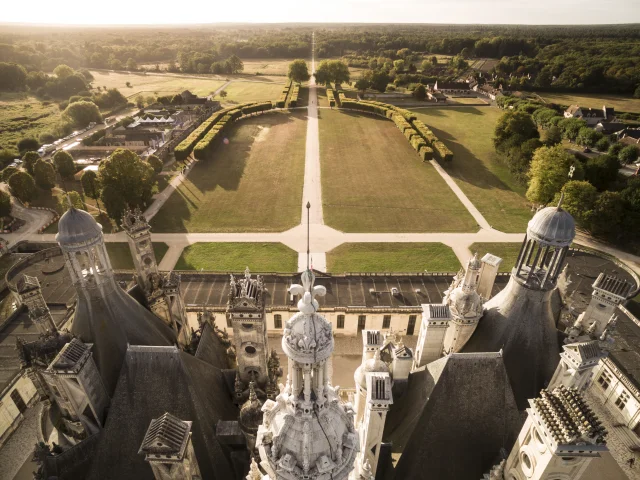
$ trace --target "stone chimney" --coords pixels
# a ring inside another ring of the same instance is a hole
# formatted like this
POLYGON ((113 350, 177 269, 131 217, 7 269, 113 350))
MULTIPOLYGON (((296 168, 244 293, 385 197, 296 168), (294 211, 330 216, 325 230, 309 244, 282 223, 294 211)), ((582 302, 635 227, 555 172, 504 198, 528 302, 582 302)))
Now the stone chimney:
POLYGON ((201 476, 191 439, 191 431, 192 421, 183 421, 168 413, 166 413, 160 417, 152 420, 146 433, 138 453, 145 455, 145 459, 150 465, 156 480, 199 480, 201 476))

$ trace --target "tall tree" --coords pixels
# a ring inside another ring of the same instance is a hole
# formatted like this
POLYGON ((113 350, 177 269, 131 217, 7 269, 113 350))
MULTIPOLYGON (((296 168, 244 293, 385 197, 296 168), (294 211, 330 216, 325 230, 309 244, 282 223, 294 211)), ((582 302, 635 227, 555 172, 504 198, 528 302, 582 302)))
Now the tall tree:
POLYGON ((498 120, 494 132, 494 138, 493 140, 495 148, 500 151, 507 147, 525 142, 526 140, 540 137, 537 128, 530 115, 524 112, 512 111, 506 111, 498 120))
POLYGON ((59 64, 53 71, 54 75, 60 79, 64 79, 74 74, 75 72, 72 68, 67 65, 63 64, 59 64))
POLYGON ((57 172, 58 172, 63 179, 67 180, 72 179, 76 172, 75 164, 72 156, 67 152, 62 150, 55 153, 53 157, 53 163, 57 172))
POLYGON ((319 84, 326 85, 330 84, 332 82, 336 84, 336 89, 340 84, 348 82, 350 78, 349 68, 343 61, 337 60, 324 60, 320 62, 315 74, 316 80, 319 84))
POLYGON ((620 150, 618 158, 622 164, 629 164, 634 162, 638 159, 640 152, 640 148, 635 145, 628 145, 620 150))
POLYGON ((34 180, 27 172, 19 171, 10 177, 9 182, 8 182, 13 195, 23 202, 30 202, 35 196, 36 192, 36 188, 34 180))
POLYGON ((297 59, 289 64, 288 74, 288 78, 295 82, 301 83, 310 79, 310 75, 308 69, 306 61, 302 59, 297 59))
POLYGON ((34 170, 34 174, 35 184, 42 189, 47 190, 51 190, 55 185, 55 181, 56 177, 54 168, 52 164, 41 159, 35 163, 34 170))
POLYGON ((35 163, 41 158, 36 152, 32 151, 27 151, 22 158, 24 167, 29 174, 32 175, 34 174, 34 169, 35 163))
POLYGON ((99 181, 102 186, 101 198, 110 217, 116 221, 120 220, 126 207, 143 207, 151 200, 152 192, 152 179, 154 174, 153 169, 149 164, 143 161, 132 151, 118 148, 111 156, 100 164, 98 176, 99 181))
POLYGON ((100 200, 101 186, 98 179, 98 175, 92 170, 88 170, 83 173, 81 180, 82 187, 86 195, 96 201, 96 202, 101 215, 102 213, 100 206, 100 200))
POLYGON ((532 202, 538 204, 546 204, 552 200, 566 182, 570 180, 569 174, 571 167, 574 167, 573 179, 583 179, 583 173, 582 165, 572 154, 569 154, 560 144, 552 147, 542 147, 536 150, 531 163, 531 167, 529 171, 530 184, 525 196, 532 202))
POLYGON ((4 191, 0 190, 0 217, 7 217, 11 215, 11 208, 10 195, 4 191))
POLYGON ((62 114, 62 117, 71 124, 76 127, 86 127, 89 123, 93 122, 97 123, 102 121, 102 117, 96 103, 85 101, 79 101, 71 104, 66 108, 62 114))
POLYGON ((20 140, 17 145, 19 152, 22 154, 29 151, 35 151, 39 150, 40 144, 35 138, 28 137, 20 140))
POLYGON ((242 72, 244 69, 244 65, 241 59, 234 54, 230 56, 227 60, 227 62, 230 68, 230 73, 235 74, 242 72))
MULTIPOLYGON (((564 196, 562 207, 566 210, 575 218, 578 224, 584 228, 589 228, 592 219, 594 206, 598 197, 597 189, 587 181, 574 180, 570 180, 563 186, 561 191, 564 196)), ((556 194, 555 200, 558 201, 560 194, 556 194)))

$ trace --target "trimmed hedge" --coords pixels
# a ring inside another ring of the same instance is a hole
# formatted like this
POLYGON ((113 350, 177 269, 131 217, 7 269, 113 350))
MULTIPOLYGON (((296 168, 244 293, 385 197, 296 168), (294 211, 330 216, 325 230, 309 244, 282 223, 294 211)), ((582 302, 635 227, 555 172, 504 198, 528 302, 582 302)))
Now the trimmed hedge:
POLYGON ((436 137, 426 124, 416 118, 415 114, 407 110, 380 102, 370 101, 354 101, 346 99, 342 100, 344 94, 340 93, 341 103, 342 108, 354 109, 383 115, 394 122, 394 123, 407 139, 411 145, 419 154, 424 161, 430 160, 436 158, 443 161, 450 162, 453 158, 453 154, 447 146, 436 137))
POLYGON ((445 144, 440 141, 435 141, 433 145, 434 152, 438 158, 444 161, 450 162, 453 158, 453 154, 450 150, 445 144))
POLYGON ((292 80, 289 80, 289 81, 285 86, 282 91, 280 96, 276 103, 276 107, 279 108, 284 108, 286 103, 286 101, 292 86, 292 80))
POLYGON ((332 108, 333 107, 336 105, 333 88, 332 89, 328 87, 326 89, 327 100, 328 98, 329 104, 332 108))
POLYGON ((204 121, 174 149, 174 154, 177 161, 181 161, 187 158, 194 148, 204 137, 212 127, 226 115, 231 112, 235 112, 236 118, 242 115, 241 109, 248 106, 255 105, 255 102, 251 102, 216 111, 210 117, 204 121))
POLYGON ((289 106, 292 107, 296 107, 297 105, 298 100, 299 96, 299 84, 295 84, 293 87, 289 101, 289 106))
POLYGON ((264 102, 246 106, 241 108, 242 115, 246 115, 259 112, 270 110, 274 107, 271 101, 266 101, 268 102, 264 102))
POLYGON ((434 155, 433 149, 425 145, 423 145, 418 152, 423 161, 427 161, 433 159, 433 153, 434 155))

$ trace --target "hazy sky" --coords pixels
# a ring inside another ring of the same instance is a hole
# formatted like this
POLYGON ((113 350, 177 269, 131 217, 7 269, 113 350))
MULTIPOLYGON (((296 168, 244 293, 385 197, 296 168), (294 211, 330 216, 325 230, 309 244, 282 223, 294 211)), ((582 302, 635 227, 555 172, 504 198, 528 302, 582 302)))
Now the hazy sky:
POLYGON ((452 23, 566 24, 629 23, 640 23, 640 0, 385 0, 331 0, 294 2, 290 0, 208 0, 177 2, 138 0, 110 0, 99 2, 89 2, 77 0, 37 0, 25 1, 5 0, 0 8, 0 22, 59 24, 162 24, 236 22, 270 23, 294 22, 452 23))

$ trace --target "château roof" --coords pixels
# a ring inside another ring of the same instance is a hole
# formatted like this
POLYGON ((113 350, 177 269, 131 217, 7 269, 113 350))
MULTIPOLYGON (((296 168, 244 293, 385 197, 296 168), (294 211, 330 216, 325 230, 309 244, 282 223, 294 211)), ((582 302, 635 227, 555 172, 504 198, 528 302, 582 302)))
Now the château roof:
POLYGON ((508 452, 514 443, 522 423, 509 383, 502 356, 498 353, 482 353, 478 354, 452 354, 435 361, 409 374, 407 390, 402 396, 394 400, 394 405, 387 417, 383 441, 391 441, 395 452, 402 452, 395 471, 395 478, 400 479, 445 480, 478 479, 489 469, 502 447, 508 452))
POLYGON ((62 245, 60 246, 78 244, 90 241, 102 235, 102 226, 86 211, 77 209, 72 207, 63 214, 58 223, 58 233, 55 240, 62 245))
POLYGON ((203 479, 224 480, 235 478, 235 473, 228 453, 216 436, 215 426, 219 420, 236 420, 239 412, 232 401, 232 395, 227 387, 221 370, 173 347, 160 347, 130 346, 126 353, 117 388, 112 398, 109 415, 87 478, 91 480, 116 480, 124 479, 153 480, 154 474, 143 456, 138 454, 151 422, 168 412, 183 421, 192 422, 192 442, 203 479))

